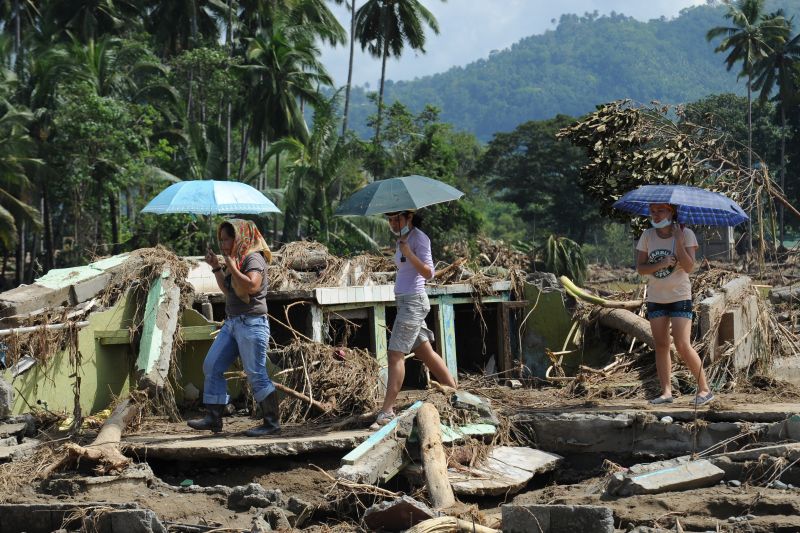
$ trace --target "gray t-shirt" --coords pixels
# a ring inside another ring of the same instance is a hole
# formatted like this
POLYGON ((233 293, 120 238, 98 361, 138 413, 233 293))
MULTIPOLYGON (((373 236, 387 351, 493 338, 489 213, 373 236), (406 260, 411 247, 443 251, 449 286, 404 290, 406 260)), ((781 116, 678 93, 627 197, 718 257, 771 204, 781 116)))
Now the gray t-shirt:
POLYGON ((225 310, 228 318, 245 314, 250 315, 263 315, 267 314, 267 309, 266 296, 268 287, 267 272, 267 263, 260 251, 246 256, 240 269, 242 273, 255 272, 260 272, 262 275, 262 283, 260 288, 257 293, 251 294, 249 303, 243 302, 236 294, 231 283, 231 274, 225 275, 225 285, 228 291, 225 310))

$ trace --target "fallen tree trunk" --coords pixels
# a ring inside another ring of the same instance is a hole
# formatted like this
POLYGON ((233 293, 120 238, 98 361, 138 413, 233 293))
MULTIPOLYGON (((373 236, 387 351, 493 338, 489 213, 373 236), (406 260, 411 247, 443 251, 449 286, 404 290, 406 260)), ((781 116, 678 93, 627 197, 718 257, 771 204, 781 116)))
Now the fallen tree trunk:
POLYGON ((419 523, 407 530, 406 533, 450 533, 454 532, 465 533, 501 533, 501 530, 491 528, 468 521, 449 516, 439 517, 426 520, 419 523))
POLYGON ((434 404, 426 403, 417 412, 416 421, 419 432, 421 453, 427 484, 427 488, 430 495, 431 501, 435 508, 444 509, 451 507, 455 504, 455 497, 449 479, 447 469, 447 461, 442 442, 440 424, 440 416, 434 404))
POLYGON ((655 349, 655 344, 650 325, 648 320, 630 311, 623 309, 603 309, 598 312, 597 316, 601 325, 620 331, 644 343, 652 349, 655 349))
POLYGON ((65 447, 66 454, 58 461, 43 471, 41 476, 44 480, 57 470, 80 461, 87 460, 97 464, 93 470, 99 475, 121 472, 130 462, 130 458, 124 456, 119 449, 122 434, 128 424, 138 416, 139 406, 128 398, 119 404, 111 415, 105 422, 100 431, 92 443, 85 447, 69 442, 65 447))

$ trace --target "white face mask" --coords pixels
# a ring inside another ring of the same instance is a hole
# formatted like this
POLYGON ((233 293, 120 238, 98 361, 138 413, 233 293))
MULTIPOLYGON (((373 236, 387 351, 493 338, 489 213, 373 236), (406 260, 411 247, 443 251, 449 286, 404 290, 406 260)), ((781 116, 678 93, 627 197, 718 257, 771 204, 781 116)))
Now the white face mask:
POLYGON ((404 226, 398 231, 391 230, 394 235, 402 237, 403 236, 407 235, 410 231, 409 227, 407 226, 408 225, 404 226))
POLYGON ((667 227, 672 223, 672 220, 668 218, 663 219, 659 222, 655 222, 651 217, 650 222, 653 228, 660 229, 667 227))

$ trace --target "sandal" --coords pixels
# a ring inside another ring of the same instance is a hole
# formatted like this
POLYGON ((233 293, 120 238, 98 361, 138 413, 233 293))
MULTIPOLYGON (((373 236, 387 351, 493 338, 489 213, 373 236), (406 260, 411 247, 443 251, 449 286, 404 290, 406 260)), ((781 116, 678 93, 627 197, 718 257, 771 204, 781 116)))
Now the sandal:
POLYGON ((711 401, 715 398, 713 394, 714 393, 709 392, 704 396, 698 395, 695 397, 694 404, 696 406, 700 406, 705 404, 711 401))
POLYGON ((648 401, 652 405, 657 405, 664 404, 673 403, 673 397, 671 396, 667 397, 659 396, 648 401))

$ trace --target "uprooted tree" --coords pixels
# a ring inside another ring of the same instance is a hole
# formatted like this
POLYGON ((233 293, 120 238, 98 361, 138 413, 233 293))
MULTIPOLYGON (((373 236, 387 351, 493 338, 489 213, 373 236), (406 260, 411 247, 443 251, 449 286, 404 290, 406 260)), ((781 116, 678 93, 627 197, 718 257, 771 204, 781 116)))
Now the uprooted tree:
MULTIPOLYGON (((625 99, 597 106, 597 110, 574 124, 559 131, 556 136, 586 150, 589 162, 581 168, 580 181, 585 193, 599 202, 601 214, 626 222, 630 216, 612 209, 612 204, 625 193, 645 184, 681 184, 697 186, 724 194, 738 203, 752 215, 753 232, 759 236, 761 258, 764 253, 765 233, 775 234, 775 201, 800 219, 800 212, 789 203, 780 188, 773 182, 763 161, 747 168, 746 148, 735 141, 729 134, 714 127, 712 119, 702 125, 687 120, 683 108, 664 105, 638 106, 625 99)), ((754 154, 756 161, 762 161, 758 154, 754 154)))

